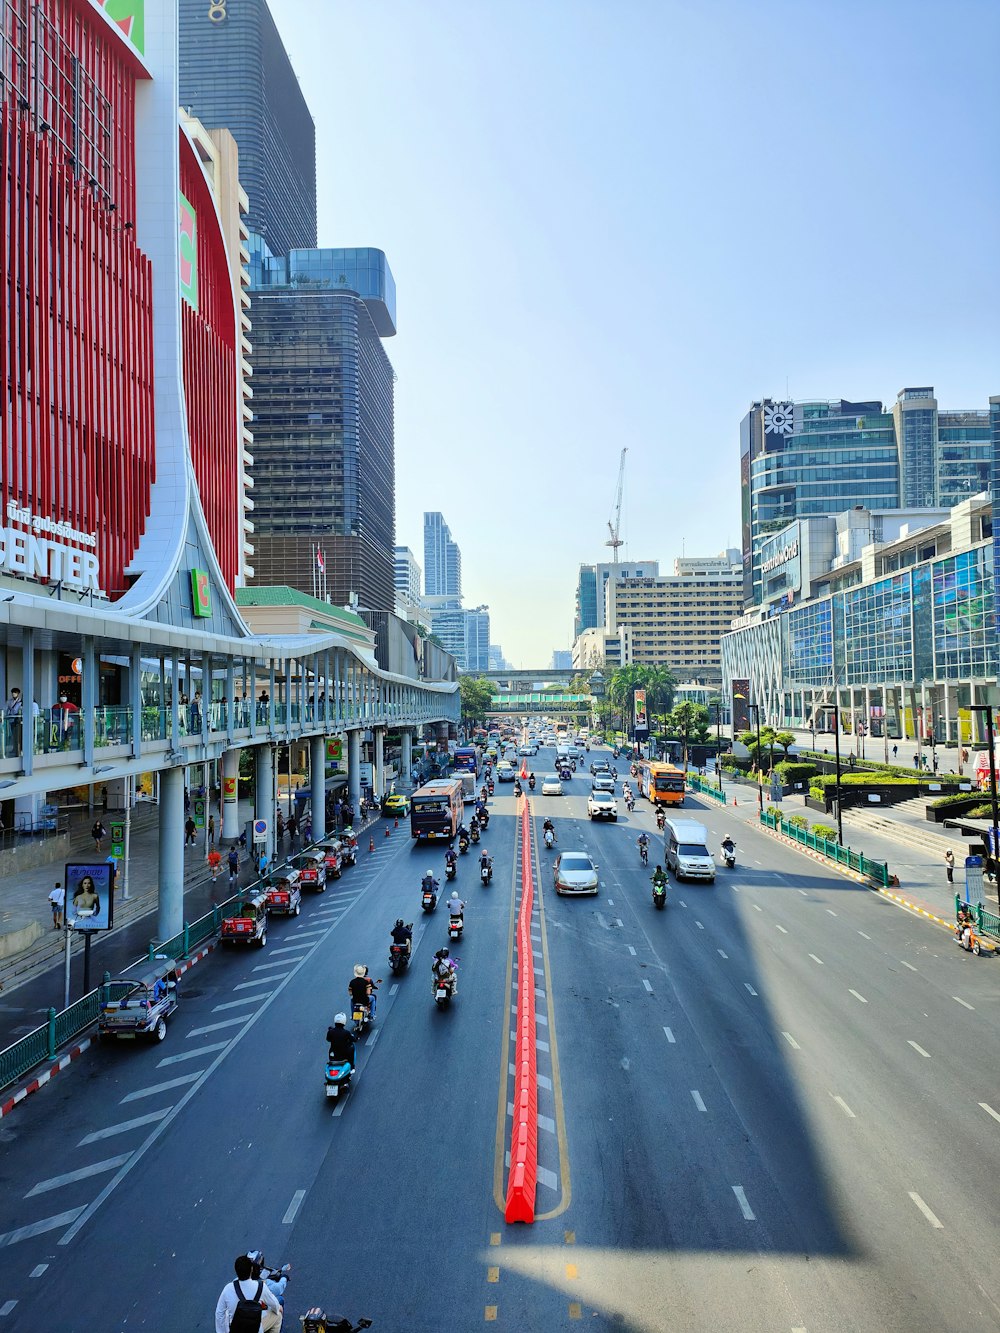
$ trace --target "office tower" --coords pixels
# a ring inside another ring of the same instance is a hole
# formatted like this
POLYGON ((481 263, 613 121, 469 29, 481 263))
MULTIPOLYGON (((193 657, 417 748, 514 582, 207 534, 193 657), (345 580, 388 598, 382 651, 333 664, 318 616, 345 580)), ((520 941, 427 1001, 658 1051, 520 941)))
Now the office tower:
POLYGON ((421 595, 421 569, 409 547, 396 545, 394 549, 394 584, 397 597, 408 606, 415 606, 419 604, 421 595))
POLYGON ((313 591, 318 568, 322 593, 341 606, 355 600, 368 610, 394 609, 394 374, 381 340, 395 334, 395 285, 384 253, 374 249, 293 250, 288 257, 273 256, 257 237, 251 238, 252 315, 254 348, 254 464, 255 581, 313 591))
POLYGON ((424 512, 424 565, 425 595, 435 597, 452 597, 461 599, 461 557, 459 548, 453 540, 448 526, 440 512, 424 512))
POLYGON ((574 639, 587 629, 605 627, 607 587, 612 576, 619 579, 654 577, 659 574, 659 562, 654 560, 640 561, 625 561, 616 563, 599 563, 595 565, 580 565, 576 594, 574 622, 574 639))
POLYGON ((486 671, 490 669, 490 616, 488 606, 483 605, 464 612, 465 622, 465 668, 469 671, 486 671))
POLYGON ((180 0, 179 69, 180 103, 208 128, 227 127, 239 148, 240 177, 249 201, 248 230, 263 236, 274 255, 317 246, 315 147, 315 130, 313 120, 265 0, 231 0, 227 3, 210 4, 205 0, 180 0))

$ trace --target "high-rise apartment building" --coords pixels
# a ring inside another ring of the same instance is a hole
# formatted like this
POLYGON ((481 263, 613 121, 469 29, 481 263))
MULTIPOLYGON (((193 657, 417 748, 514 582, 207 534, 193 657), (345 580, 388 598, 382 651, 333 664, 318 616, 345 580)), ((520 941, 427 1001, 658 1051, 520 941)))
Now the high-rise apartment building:
POLYGON ((205 0, 179 0, 179 87, 181 104, 210 128, 225 127, 233 134, 239 149, 240 177, 249 199, 248 229, 264 237, 274 255, 317 246, 315 146, 314 123, 266 1, 255 0, 210 4, 205 0))
POLYGON ((450 530, 441 512, 424 512, 424 566, 425 594, 430 597, 452 597, 460 600, 462 596, 461 579, 461 554, 458 546, 452 539, 450 530))
POLYGON ((310 593, 317 564, 323 564, 322 586, 333 602, 343 605, 355 599, 362 608, 389 611, 394 609, 394 373, 381 340, 395 335, 395 285, 384 253, 374 249, 293 250, 287 257, 272 256, 257 236, 251 238, 251 255, 254 386, 255 576, 258 583, 285 584, 310 593))
POLYGON ((465 669, 469 671, 486 671, 490 669, 490 616, 488 606, 483 605, 464 612, 465 622, 465 669))
POLYGON ((720 640, 742 609, 742 570, 739 552, 734 550, 712 558, 688 558, 675 560, 673 576, 623 578, 608 584, 608 633, 616 633, 627 627, 627 657, 622 664, 669 666, 680 680, 716 683, 721 680, 720 640))
POLYGON ((580 566, 575 603, 574 628, 574 639, 587 629, 604 627, 606 621, 606 600, 608 583, 612 578, 625 579, 636 577, 656 577, 659 573, 659 562, 654 560, 641 561, 621 561, 616 564, 606 563, 580 566))
POLYGON ((797 518, 836 514, 861 504, 869 510, 948 508, 989 487, 991 451, 989 410, 940 412, 931 386, 902 389, 891 411, 879 401, 822 401, 782 402, 766 399, 754 403, 740 425, 744 601, 747 606, 761 603, 761 543, 797 518))
POLYGON ((409 606, 419 605, 421 594, 421 569, 409 547, 396 545, 394 549, 394 584, 397 597, 409 606))

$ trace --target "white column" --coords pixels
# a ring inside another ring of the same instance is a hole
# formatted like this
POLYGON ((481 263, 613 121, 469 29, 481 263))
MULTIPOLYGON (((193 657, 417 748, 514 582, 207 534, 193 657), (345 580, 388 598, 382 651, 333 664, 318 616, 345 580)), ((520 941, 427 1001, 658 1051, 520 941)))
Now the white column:
POLYGON ((159 940, 163 941, 179 933, 184 926, 184 770, 178 767, 164 770, 160 773, 158 817, 158 858, 159 884, 157 934, 159 940))
POLYGON ((222 778, 222 803, 221 836, 222 840, 231 841, 239 838, 238 781, 240 752, 237 748, 223 751, 221 760, 222 778))
POLYGON ((311 808, 312 814, 312 836, 314 841, 321 841, 326 835, 326 793, 325 784, 326 744, 325 737, 321 735, 311 737, 310 746, 311 808))
POLYGON ((348 794, 350 802, 357 813, 360 806, 360 758, 361 732, 356 728, 352 728, 347 732, 348 752, 348 794))
POLYGON ((385 792, 384 771, 384 746, 385 728, 377 727, 373 730, 374 744, 373 785, 375 800, 381 802, 385 792))
POLYGON ((274 750, 269 743, 257 747, 254 752, 255 766, 255 817, 267 820, 268 831, 267 840, 264 845, 269 857, 273 857, 275 846, 274 826, 276 815, 276 809, 274 785, 274 750))

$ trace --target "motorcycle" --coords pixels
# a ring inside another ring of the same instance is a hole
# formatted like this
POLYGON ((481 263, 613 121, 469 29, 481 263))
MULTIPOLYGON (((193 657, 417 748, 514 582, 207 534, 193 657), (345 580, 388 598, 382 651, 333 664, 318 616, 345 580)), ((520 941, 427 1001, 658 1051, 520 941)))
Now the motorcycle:
POLYGON ((487 810, 483 809, 480 813, 479 818, 481 829, 485 831, 488 827, 489 821, 489 815, 487 810))
POLYGON ((463 834, 459 839, 459 851, 461 855, 467 853, 469 846, 469 838, 463 834))
POLYGON ((455 879, 457 872, 457 863, 454 861, 448 861, 445 865, 445 872, 446 880, 451 880, 455 879))
POLYGON ((493 870, 492 867, 492 860, 484 864, 481 864, 481 881, 484 886, 488 886, 491 882, 493 870))
POLYGON ((652 892, 653 902, 656 909, 663 909, 666 904, 666 880, 658 881, 654 878, 652 881, 653 887, 652 892))
POLYGON ((425 887, 422 892, 422 908, 424 912, 430 913, 435 910, 437 902, 437 886, 432 887, 425 887))
POLYGON ((728 869, 733 869, 736 865, 736 851, 734 845, 731 849, 723 845, 721 850, 724 864, 728 869))
POLYGON ((547 850, 551 850, 554 845, 555 837, 553 830, 547 828, 544 832, 544 845, 547 850))
POLYGON ((494 783, 491 777, 487 783, 487 790, 490 797, 494 794, 494 783))
POLYGON ((326 1066, 325 1089, 326 1098, 338 1098, 349 1090, 354 1070, 350 1062, 345 1060, 328 1060, 326 1066))
POLYGON ((531 775, 528 780, 528 785, 531 791, 534 791, 536 783, 534 775, 531 775))
POLYGON ((464 927, 464 920, 462 916, 450 916, 448 929, 449 935, 449 939, 453 941, 457 940, 461 937, 464 927))
POLYGON ((353 1026, 352 1030, 355 1038, 359 1038, 368 1030, 374 1017, 375 1002, 373 993, 368 1004, 352 1000, 351 1013, 353 1026))
POLYGON ((471 841, 474 843, 478 843, 480 840, 480 832, 477 826, 471 829, 471 841))
POLYGON ((643 866, 648 866, 648 846, 643 843, 639 843, 639 849, 640 859, 643 866))
POLYGON ((630 814, 634 812, 635 802, 635 798, 630 794, 625 797, 625 801, 627 809, 630 814))
POLYGON ((327 1314, 319 1307, 314 1307, 300 1317, 303 1333, 358 1333, 371 1327, 373 1322, 369 1319, 363 1317, 355 1324, 351 1319, 335 1314, 327 1314))
POLYGON ((453 969, 446 977, 433 976, 433 993, 435 1002, 438 1007, 446 1007, 456 992, 456 981, 453 969))
POLYGON ((617 760, 620 756, 620 752, 617 747, 613 749, 613 758, 617 760))
POLYGON ((410 958, 410 950, 404 945, 393 942, 390 944, 389 965, 391 972, 395 973, 403 971, 407 968, 410 958))
POLYGON ((664 830, 666 818, 665 813, 661 810, 657 810, 656 815, 656 819, 657 829, 662 832, 664 830))
POLYGON ((967 945, 964 938, 965 927, 959 924, 954 927, 955 933, 955 942, 963 949, 978 956, 982 953, 982 943, 973 926, 969 925, 969 941, 967 945))
POLYGON ((515 798, 520 798, 523 794, 520 782, 515 781, 513 793, 515 796, 515 798))

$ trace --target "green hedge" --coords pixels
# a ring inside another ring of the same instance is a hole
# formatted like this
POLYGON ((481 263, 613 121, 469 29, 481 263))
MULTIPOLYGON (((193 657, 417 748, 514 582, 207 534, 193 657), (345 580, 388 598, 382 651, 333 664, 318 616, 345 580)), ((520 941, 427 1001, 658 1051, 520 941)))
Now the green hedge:
POLYGON ((795 761, 780 761, 775 766, 775 771, 784 785, 789 785, 808 782, 818 774, 818 770, 815 764, 795 761))
MULTIPOLYGON (((845 771, 879 774, 885 773, 897 776, 925 782, 934 781, 944 784, 956 784, 969 779, 954 774, 942 775, 933 773, 927 769, 918 769, 904 765, 888 764, 868 759, 855 759, 854 767, 849 769, 850 755, 842 749, 841 754, 841 768, 845 771)), ((799 759, 807 755, 818 760, 829 763, 835 762, 835 755, 832 749, 826 753, 813 750, 799 751, 799 759)))
MULTIPOLYGON (((852 772, 842 772, 840 779, 840 787, 911 786, 915 788, 919 785, 917 778, 898 776, 887 773, 876 775, 854 771, 852 772)), ((830 789, 837 786, 837 774, 821 774, 811 781, 811 788, 830 789)))
POLYGON ((977 799, 980 794, 976 792, 972 791, 941 797, 931 802, 931 808, 935 809, 947 807, 963 803, 968 801, 977 799))
POLYGON ((819 823, 812 825, 811 833, 817 838, 827 841, 837 841, 837 830, 830 826, 819 823))
POLYGON ((807 829, 809 821, 806 815, 798 814, 785 817, 784 824, 791 826, 807 829))

